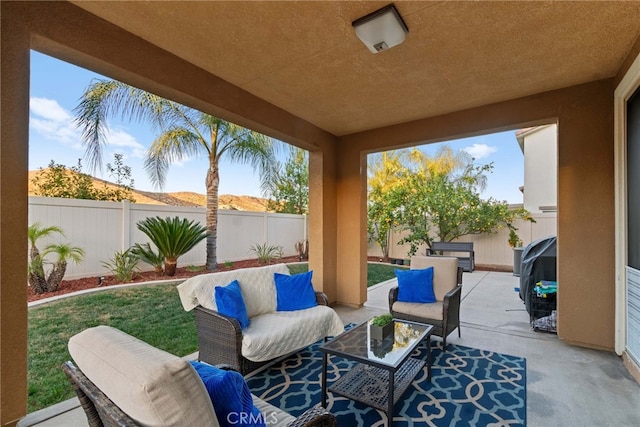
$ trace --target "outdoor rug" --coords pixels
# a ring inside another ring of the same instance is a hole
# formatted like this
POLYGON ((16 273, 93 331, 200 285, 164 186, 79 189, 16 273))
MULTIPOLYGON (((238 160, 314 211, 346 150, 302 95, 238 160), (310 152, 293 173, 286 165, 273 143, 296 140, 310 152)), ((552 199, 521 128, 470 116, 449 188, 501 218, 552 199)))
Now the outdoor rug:
MULTIPOLYGON (((526 362, 524 358, 450 344, 447 352, 441 352, 441 341, 433 340, 432 345, 433 366, 431 382, 427 381, 426 366, 394 407, 393 426, 526 426, 526 362)), ((298 416, 307 409, 321 403, 321 388, 322 354, 318 349, 322 340, 247 379, 251 391, 257 396, 294 416, 298 416)), ((387 425, 386 415, 375 409, 329 392, 327 402, 329 411, 337 417, 338 426, 348 426, 379 427, 387 425)), ((350 370, 355 363, 336 356, 330 356, 329 384, 350 370)), ((422 345, 413 353, 412 357, 426 360, 426 346, 422 345)))

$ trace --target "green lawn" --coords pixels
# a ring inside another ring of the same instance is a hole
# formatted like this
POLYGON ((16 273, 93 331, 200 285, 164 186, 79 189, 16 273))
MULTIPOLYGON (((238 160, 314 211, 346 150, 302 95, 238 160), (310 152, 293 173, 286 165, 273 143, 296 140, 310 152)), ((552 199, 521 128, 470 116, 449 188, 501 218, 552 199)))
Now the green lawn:
MULTIPOLYGON (((406 269, 409 267, 395 265, 371 263, 368 263, 367 276, 367 286, 369 287, 395 277, 395 272, 393 271, 397 268, 402 269, 406 269)), ((308 263, 302 263, 300 264, 293 264, 288 266, 292 274, 302 273, 308 271, 308 263)))
MULTIPOLYGON (((99 325, 109 325, 128 333, 154 346, 182 357, 197 350, 197 337, 193 312, 184 312, 174 283, 102 291, 65 299, 29 309, 28 376, 28 412, 32 412, 65 400, 75 396, 70 384, 61 369, 61 365, 70 358, 67 348, 69 338, 84 329, 99 325)), ((393 277, 396 266, 368 264, 368 287, 393 277)), ((308 271, 308 263, 288 266, 292 274, 308 271)))

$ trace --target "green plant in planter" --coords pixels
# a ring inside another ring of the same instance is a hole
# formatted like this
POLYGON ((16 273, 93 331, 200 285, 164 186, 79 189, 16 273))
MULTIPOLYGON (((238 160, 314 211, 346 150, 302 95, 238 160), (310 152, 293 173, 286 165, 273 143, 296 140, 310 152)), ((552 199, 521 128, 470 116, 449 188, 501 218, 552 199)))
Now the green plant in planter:
POLYGON ((376 316, 372 319, 372 324, 381 327, 383 327, 387 325, 392 322, 393 318, 391 314, 388 313, 376 316))

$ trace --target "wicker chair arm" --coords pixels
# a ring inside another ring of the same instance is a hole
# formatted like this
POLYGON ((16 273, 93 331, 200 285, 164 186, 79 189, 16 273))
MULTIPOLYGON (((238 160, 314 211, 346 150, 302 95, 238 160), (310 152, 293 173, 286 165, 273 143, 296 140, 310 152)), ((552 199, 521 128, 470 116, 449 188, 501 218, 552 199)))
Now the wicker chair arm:
POLYGON ((315 293, 316 299, 316 303, 317 301, 318 305, 322 305, 329 306, 329 303, 327 295, 323 292, 316 291, 315 293))
POLYGON ((389 307, 389 312, 392 313, 392 308, 393 304, 397 301, 398 293, 398 286, 393 286, 395 287, 390 288, 388 297, 389 307))
POLYGON ((450 319, 459 319, 460 304, 461 298, 461 290, 463 286, 459 285, 447 293, 444 298, 443 305, 443 319, 445 327, 444 329, 447 330, 447 324, 450 319))
POLYGON ((241 348, 242 346, 242 331, 238 321, 231 317, 223 315, 213 310, 208 309, 198 305, 194 310, 199 344, 199 360, 213 365, 220 364, 228 364, 236 370, 242 372, 241 348))
POLYGON ((139 426, 134 421, 117 406, 70 361, 63 363, 62 369, 69 379, 79 399, 86 416, 90 427, 109 427, 113 426, 122 427, 134 427, 139 426))
POLYGON ((288 424, 288 427, 337 427, 337 421, 334 415, 324 408, 318 405, 309 409, 295 419, 295 420, 288 424))

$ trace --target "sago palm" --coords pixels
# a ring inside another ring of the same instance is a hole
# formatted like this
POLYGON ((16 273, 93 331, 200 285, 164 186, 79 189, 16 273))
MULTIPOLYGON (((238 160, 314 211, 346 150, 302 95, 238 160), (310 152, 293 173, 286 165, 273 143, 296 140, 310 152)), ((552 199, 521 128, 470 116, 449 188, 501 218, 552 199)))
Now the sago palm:
POLYGON ((178 258, 189 251, 201 241, 207 237, 207 229, 195 221, 183 218, 176 217, 172 218, 150 217, 137 223, 139 229, 146 234, 164 258, 164 266, 165 274, 169 276, 175 275, 178 258))
POLYGON ((46 247, 42 254, 43 258, 49 254, 53 254, 57 257, 50 273, 47 278, 47 291, 52 292, 57 291, 66 272, 67 267, 69 260, 77 263, 83 260, 84 256, 84 249, 65 243, 61 243, 59 244, 53 244, 46 247))
POLYGON ((160 132, 148 150, 145 162, 145 168, 152 182, 160 189, 164 186, 167 172, 171 163, 200 155, 206 156, 209 164, 205 182, 206 186, 206 197, 207 257, 206 266, 209 271, 217 268, 216 242, 217 237, 219 173, 219 165, 222 158, 227 157, 230 161, 249 164, 260 171, 263 190, 271 179, 274 170, 276 144, 269 137, 154 95, 142 90, 114 80, 96 80, 86 89, 78 106, 74 109, 77 123, 81 129, 90 166, 96 169, 101 163, 103 146, 107 143, 106 133, 108 116, 121 113, 122 117, 149 122, 160 132))

